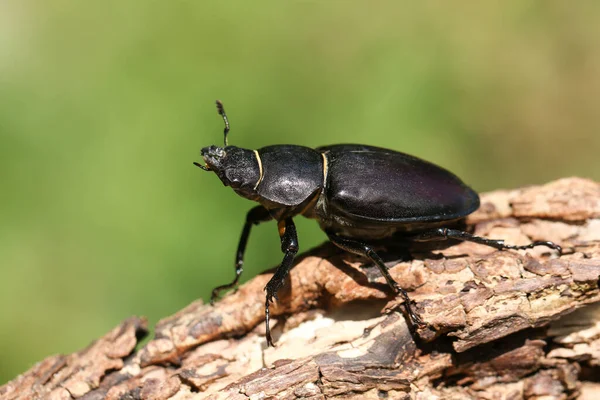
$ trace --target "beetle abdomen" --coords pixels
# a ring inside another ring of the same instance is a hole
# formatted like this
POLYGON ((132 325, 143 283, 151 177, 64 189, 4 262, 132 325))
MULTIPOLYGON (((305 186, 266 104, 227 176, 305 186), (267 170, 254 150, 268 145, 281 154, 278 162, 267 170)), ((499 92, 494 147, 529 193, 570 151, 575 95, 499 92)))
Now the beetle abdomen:
POLYGON ((298 206, 322 188, 324 176, 323 171, 323 158, 319 152, 307 147, 291 145, 276 145, 262 148, 258 150, 263 172, 261 180, 257 188, 258 195, 271 202, 286 206, 298 206))
POLYGON ((361 145, 333 145, 317 148, 327 157, 327 178, 324 195, 330 213, 349 216, 356 221, 365 220, 399 223, 422 221, 429 222, 454 220, 470 214, 479 207, 479 196, 452 173, 431 163, 406 154, 386 149, 361 145))

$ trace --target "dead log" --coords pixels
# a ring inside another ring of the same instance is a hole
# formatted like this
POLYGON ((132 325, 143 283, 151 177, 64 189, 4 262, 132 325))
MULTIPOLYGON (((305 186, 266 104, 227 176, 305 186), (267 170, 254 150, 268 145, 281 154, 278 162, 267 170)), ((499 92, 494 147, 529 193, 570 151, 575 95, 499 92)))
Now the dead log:
POLYGON ((482 196, 482 207, 466 221, 477 234, 523 245, 532 240, 553 240, 565 248, 563 256, 542 247, 529 251, 498 251, 474 243, 418 244, 411 247, 411 259, 397 262, 389 253, 391 275, 408 291, 427 328, 414 331, 408 328, 397 299, 392 298, 375 269, 361 266, 361 260, 339 251, 327 243, 301 256, 271 313, 278 319, 274 331, 277 348, 267 348, 264 336, 264 287, 273 271, 257 276, 213 307, 198 301, 157 324, 155 337, 138 351, 135 346, 147 331, 145 319, 132 317, 78 353, 50 357, 0 388, 0 399, 297 399, 351 398, 448 399, 545 399, 600 398, 600 183, 571 177, 542 186, 488 193, 482 196))

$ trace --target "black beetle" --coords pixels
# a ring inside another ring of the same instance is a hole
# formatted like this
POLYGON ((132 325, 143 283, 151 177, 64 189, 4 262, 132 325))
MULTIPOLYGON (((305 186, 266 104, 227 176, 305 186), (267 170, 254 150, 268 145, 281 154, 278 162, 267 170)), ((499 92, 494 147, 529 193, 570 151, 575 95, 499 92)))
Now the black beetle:
POLYGON ((391 277, 383 261, 366 242, 385 238, 397 233, 416 241, 452 239, 475 242, 499 249, 528 249, 542 244, 561 253, 561 247, 551 242, 538 241, 522 246, 507 245, 503 241, 480 237, 446 226, 474 212, 480 206, 479 195, 452 173, 436 165, 404 153, 366 145, 344 144, 319 147, 315 149, 294 145, 272 145, 254 151, 227 145, 227 135, 231 127, 221 102, 217 101, 217 108, 224 121, 224 147, 208 146, 200 151, 207 166, 194 162, 197 167, 216 173, 225 186, 230 186, 238 195, 261 203, 248 212, 237 250, 235 267, 236 277, 231 283, 217 287, 212 291, 211 304, 218 296, 220 291, 235 287, 242 272, 244 253, 252 225, 275 219, 278 224, 284 258, 265 288, 266 337, 268 345, 273 345, 269 325, 269 306, 284 283, 299 247, 296 230, 292 217, 299 215, 316 219, 331 241, 342 249, 368 258, 376 265, 393 291, 402 296, 407 313, 414 324, 424 325, 412 308, 408 295, 391 277))

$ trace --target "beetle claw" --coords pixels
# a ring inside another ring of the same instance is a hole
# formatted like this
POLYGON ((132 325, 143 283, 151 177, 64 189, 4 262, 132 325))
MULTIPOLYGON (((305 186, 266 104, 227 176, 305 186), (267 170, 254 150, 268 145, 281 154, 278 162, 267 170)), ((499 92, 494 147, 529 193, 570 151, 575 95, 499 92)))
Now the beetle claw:
POLYGON ((557 251, 559 256, 563 255, 563 250, 561 246, 550 241, 536 241, 531 244, 534 246, 544 246, 546 247, 557 251))
POLYGON ((427 327, 427 324, 423 321, 419 315, 413 312, 409 313, 412 323, 422 329, 427 327))
POLYGON ((270 347, 275 347, 274 343, 273 342, 272 338, 270 334, 270 331, 266 336, 267 346, 270 347))
POLYGON ((278 300, 276 293, 275 295, 267 294, 266 299, 267 303, 270 304, 274 304, 275 300, 278 300))

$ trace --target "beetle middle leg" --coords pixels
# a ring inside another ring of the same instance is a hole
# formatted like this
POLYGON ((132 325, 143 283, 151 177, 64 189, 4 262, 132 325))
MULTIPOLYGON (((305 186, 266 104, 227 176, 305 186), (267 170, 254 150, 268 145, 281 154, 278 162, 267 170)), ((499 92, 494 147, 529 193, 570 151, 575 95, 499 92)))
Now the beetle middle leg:
POLYGON ((289 218, 278 222, 279 233, 281 240, 281 249, 284 253, 284 257, 280 265, 276 270, 274 274, 265 287, 266 293, 265 309, 266 335, 267 344, 274 347, 270 330, 270 320, 269 307, 273 300, 277 299, 277 292, 283 285, 287 276, 293 265, 293 261, 299 249, 296 228, 293 219, 289 218))
POLYGON ((504 240, 492 239, 474 235, 466 232, 455 229, 443 228, 436 228, 423 232, 412 237, 413 240, 418 241, 422 241, 443 240, 449 238, 464 241, 468 241, 489 246, 499 250, 511 249, 514 250, 521 250, 530 249, 539 246, 544 246, 557 251, 561 256, 562 252, 562 247, 550 241, 535 241, 527 245, 510 245, 505 243, 504 240))
POLYGON ((365 256, 375 263, 391 288, 395 294, 399 294, 403 298, 405 309, 412 323, 423 327, 425 324, 411 306, 411 301, 407 293, 390 275, 387 267, 381 258, 371 247, 364 243, 350 239, 340 237, 332 233, 328 233, 328 237, 334 244, 342 249, 357 255, 365 256))
POLYGON ((234 287, 236 286, 243 271, 244 257, 246 247, 251 229, 252 226, 272 219, 272 217, 267 209, 262 206, 256 206, 247 213, 246 220, 240 239, 236 255, 235 270, 236 275, 234 279, 231 283, 219 286, 213 289, 210 302, 213 304, 219 296, 220 292, 234 287))

